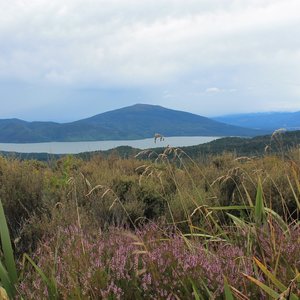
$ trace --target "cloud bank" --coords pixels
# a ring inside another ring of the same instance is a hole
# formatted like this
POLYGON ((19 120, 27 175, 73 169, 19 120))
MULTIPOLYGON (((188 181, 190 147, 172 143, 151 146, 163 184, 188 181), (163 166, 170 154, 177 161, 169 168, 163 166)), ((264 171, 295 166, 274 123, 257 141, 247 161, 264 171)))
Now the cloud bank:
POLYGON ((217 114, 227 110, 249 111, 255 105, 257 110, 300 109, 300 42, 298 38, 300 34, 300 2, 296 0, 165 0, 158 1, 148 0, 51 0, 0 0, 0 90, 4 96, 16 102, 21 100, 21 96, 7 88, 7 83, 14 88, 22 86, 21 90, 29 86, 41 92, 23 92, 29 107, 33 108, 58 102, 67 103, 70 95, 78 102, 88 100, 90 104, 110 108, 105 99, 109 98, 116 106, 141 101, 148 101, 177 108, 213 114, 217 105, 217 114), (99 91, 98 97, 86 98, 82 96, 87 89, 99 91), (115 92, 124 90, 124 99, 114 98, 115 92), (51 89, 54 95, 45 97, 51 89), (206 101, 209 93, 210 105, 206 101))

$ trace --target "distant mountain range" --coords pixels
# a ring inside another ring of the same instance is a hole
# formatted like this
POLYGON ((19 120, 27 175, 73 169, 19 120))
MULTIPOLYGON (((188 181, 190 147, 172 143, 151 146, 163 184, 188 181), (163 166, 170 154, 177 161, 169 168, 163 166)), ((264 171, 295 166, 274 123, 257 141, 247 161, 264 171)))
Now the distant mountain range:
POLYGON ((278 112, 262 113, 240 114, 229 115, 212 118, 218 122, 222 122, 233 125, 256 129, 267 130, 275 130, 281 128, 285 128, 288 130, 300 130, 300 111, 296 112, 278 112))
POLYGON ((62 141, 80 141, 141 139, 153 137, 156 132, 166 136, 254 136, 267 133, 267 131, 245 128, 238 126, 230 125, 198 115, 190 113, 168 109, 160 106, 141 104, 131 106, 99 114, 89 118, 69 123, 41 122, 28 122, 17 119, 10 119, 0 120, 0 142, 5 143, 22 143, 62 141))

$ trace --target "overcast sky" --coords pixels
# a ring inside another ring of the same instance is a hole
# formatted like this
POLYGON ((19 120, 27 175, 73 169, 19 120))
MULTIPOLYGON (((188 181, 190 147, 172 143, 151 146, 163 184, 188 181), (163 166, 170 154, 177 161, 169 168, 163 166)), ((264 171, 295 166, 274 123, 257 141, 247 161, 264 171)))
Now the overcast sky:
POLYGON ((0 0, 0 118, 18 117, 27 120, 51 120, 64 122, 89 116, 109 110, 138 103, 158 104, 166 107, 188 111, 207 116, 212 116, 231 113, 267 111, 300 111, 300 0, 294 0, 50 0, 0 0))

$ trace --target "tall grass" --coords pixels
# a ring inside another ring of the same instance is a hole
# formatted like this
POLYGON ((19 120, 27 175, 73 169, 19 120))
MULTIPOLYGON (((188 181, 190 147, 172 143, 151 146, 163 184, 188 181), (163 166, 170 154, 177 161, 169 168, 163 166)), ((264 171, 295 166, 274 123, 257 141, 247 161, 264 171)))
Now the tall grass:
POLYGON ((12 297, 14 296, 16 291, 15 288, 18 278, 15 261, 11 242, 8 228, 1 200, 0 198, 0 233, 1 243, 3 254, 3 260, 4 261, 0 260, 0 278, 1 284, 4 289, 9 296, 12 297))
MULTIPOLYGON (((3 187, 0 191, 7 212, 8 223, 12 228, 17 258, 26 251, 25 260, 18 259, 19 272, 11 271, 13 259, 7 228, 1 231, 3 257, 3 275, 0 283, 11 297, 30 299, 290 299, 300 298, 300 231, 299 218, 300 180, 300 156, 297 148, 286 155, 274 156, 239 158, 229 153, 201 162, 194 161, 179 149, 168 148, 161 154, 144 152, 139 155, 139 159, 124 160, 114 157, 106 159, 96 156, 87 161, 68 157, 48 165, 35 162, 22 162, 0 159, 0 180, 3 187), (16 202, 17 212, 19 223, 10 212, 16 202), (18 197, 23 192, 28 198, 18 197), (140 160, 150 156, 152 160, 140 160), (9 188, 17 182, 14 190, 9 188), (35 201, 30 204, 31 196, 35 201)), ((5 221, 3 210, 0 206, 1 223, 5 221)))

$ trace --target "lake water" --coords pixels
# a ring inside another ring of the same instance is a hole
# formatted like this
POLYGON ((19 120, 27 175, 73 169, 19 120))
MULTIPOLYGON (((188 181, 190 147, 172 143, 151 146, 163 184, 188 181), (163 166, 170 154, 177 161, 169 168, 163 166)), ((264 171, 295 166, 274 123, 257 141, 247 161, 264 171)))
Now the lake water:
POLYGON ((107 150, 115 148, 119 146, 130 146, 135 148, 144 149, 169 146, 176 147, 191 146, 205 143, 216 139, 219 137, 203 137, 165 137, 165 141, 158 141, 155 143, 153 138, 138 140, 93 141, 81 142, 60 142, 38 143, 28 143, 24 144, 14 143, 0 143, 0 151, 6 151, 24 153, 38 153, 61 154, 75 154, 83 152, 87 152, 101 150, 107 150))

